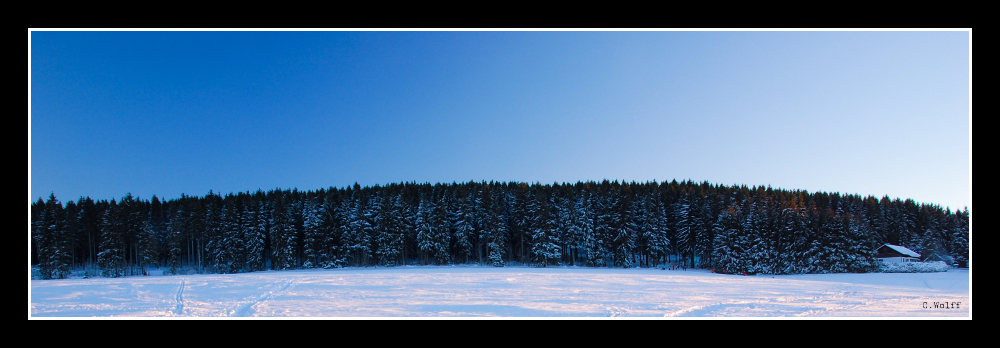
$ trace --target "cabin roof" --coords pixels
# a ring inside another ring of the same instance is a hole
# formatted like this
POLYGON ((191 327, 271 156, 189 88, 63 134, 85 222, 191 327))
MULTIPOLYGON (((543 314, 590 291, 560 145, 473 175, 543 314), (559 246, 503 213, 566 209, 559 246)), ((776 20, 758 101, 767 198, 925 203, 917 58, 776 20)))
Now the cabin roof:
POLYGON ((884 244, 883 247, 887 247, 903 255, 911 257, 920 257, 920 254, 916 252, 905 247, 896 245, 888 244, 884 244))

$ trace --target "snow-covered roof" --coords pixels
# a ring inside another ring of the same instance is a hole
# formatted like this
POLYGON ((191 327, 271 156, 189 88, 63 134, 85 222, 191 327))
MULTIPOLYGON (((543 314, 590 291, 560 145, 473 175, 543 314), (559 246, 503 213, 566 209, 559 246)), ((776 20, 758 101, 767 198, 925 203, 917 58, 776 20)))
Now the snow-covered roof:
POLYGON ((896 245, 886 244, 884 246, 888 247, 900 253, 901 254, 912 257, 919 257, 922 256, 918 253, 905 247, 896 245))

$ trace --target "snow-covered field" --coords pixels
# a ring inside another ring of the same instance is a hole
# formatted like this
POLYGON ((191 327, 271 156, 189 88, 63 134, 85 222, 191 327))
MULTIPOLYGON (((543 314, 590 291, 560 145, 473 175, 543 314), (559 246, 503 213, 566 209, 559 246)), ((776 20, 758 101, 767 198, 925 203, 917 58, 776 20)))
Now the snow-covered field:
POLYGON ((971 317, 970 274, 968 269, 953 269, 943 273, 848 274, 761 276, 739 276, 687 270, 576 268, 572 267, 520 268, 407 266, 391 268, 354 268, 326 270, 273 271, 226 275, 190 275, 29 281, 29 317, 683 317, 971 317))

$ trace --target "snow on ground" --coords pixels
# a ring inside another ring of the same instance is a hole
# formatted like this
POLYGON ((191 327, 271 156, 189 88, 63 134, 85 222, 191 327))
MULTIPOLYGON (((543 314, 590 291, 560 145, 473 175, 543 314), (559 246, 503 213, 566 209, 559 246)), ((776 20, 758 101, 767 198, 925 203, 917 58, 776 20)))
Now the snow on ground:
POLYGON ((721 317, 971 317, 970 276, 968 269, 954 269, 941 273, 848 274, 756 276, 721 275, 699 270, 619 269, 562 267, 545 268, 434 266, 410 266, 389 268, 354 268, 323 270, 272 271, 225 275, 186 275, 29 281, 29 317, 721 317))

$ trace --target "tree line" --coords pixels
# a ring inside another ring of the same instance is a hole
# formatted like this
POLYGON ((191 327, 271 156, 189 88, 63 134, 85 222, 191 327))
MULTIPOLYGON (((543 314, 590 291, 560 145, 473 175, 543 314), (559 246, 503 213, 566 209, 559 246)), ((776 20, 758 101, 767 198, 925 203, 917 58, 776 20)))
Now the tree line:
POLYGON ((186 272, 229 273, 284 269, 454 264, 613 267, 684 267, 713 269, 717 272, 782 274, 845 272, 869 272, 876 269, 875 250, 884 243, 906 246, 927 258, 966 266, 969 259, 969 209, 950 211, 939 206, 906 200, 758 187, 716 185, 686 181, 631 183, 604 180, 599 182, 558 183, 478 182, 444 184, 412 183, 320 189, 316 191, 274 190, 221 195, 211 192, 201 197, 183 195, 174 200, 140 199, 129 194, 118 200, 94 200, 86 196, 63 204, 51 193, 47 200, 40 198, 31 205, 31 261, 45 278, 65 278, 74 269, 85 269, 87 275, 113 277, 146 274, 150 268, 161 268, 170 273, 186 272))

